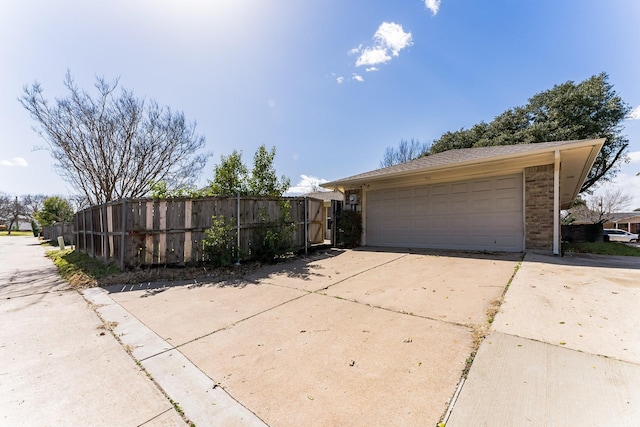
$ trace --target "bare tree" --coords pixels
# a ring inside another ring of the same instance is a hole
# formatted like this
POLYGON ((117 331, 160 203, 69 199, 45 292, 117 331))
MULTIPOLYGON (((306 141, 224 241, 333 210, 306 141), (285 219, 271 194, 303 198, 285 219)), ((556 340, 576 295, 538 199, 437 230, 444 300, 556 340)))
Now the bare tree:
POLYGON ((613 213, 624 211, 633 200, 632 196, 618 188, 610 190, 598 195, 592 195, 576 204, 570 211, 573 218, 583 221, 595 223, 603 223, 609 221, 612 217, 613 213))
POLYGON ((183 114, 158 105, 154 100, 147 102, 134 96, 133 92, 123 88, 119 96, 114 93, 118 85, 118 79, 108 83, 104 78, 96 77, 97 96, 93 97, 87 92, 77 87, 68 71, 64 83, 69 92, 68 96, 49 104, 39 83, 26 87, 19 101, 38 124, 34 129, 44 138, 55 161, 58 174, 92 204, 98 204, 126 197, 133 198, 143 196, 148 193, 152 182, 165 181, 171 187, 188 186, 196 180, 206 163, 209 154, 196 154, 205 144, 205 137, 195 134, 196 124, 187 122, 183 114))
POLYGON ((11 229, 9 226, 10 217, 12 214, 12 206, 13 198, 9 195, 5 193, 0 193, 0 224, 7 226, 9 230, 11 229))
POLYGON ((75 212, 77 212, 87 208, 91 206, 88 199, 84 195, 76 194, 68 197, 67 199, 70 204, 75 212))
POLYGON ((44 196, 39 196, 24 195, 19 197, 6 194, 0 192, 0 219, 4 222, 7 227, 8 235, 15 228, 19 228, 21 222, 29 222, 33 219, 33 215, 44 199, 44 196))
POLYGON ((419 140, 413 138, 409 141, 402 139, 397 148, 391 147, 387 147, 380 165, 382 167, 387 167, 408 162, 418 158, 428 153, 430 149, 429 144, 420 142, 419 140))
POLYGON ((25 209, 25 211, 30 218, 33 218, 34 214, 42 208, 44 201, 47 197, 47 196, 40 194, 34 195, 25 195, 21 196, 21 201, 25 209))

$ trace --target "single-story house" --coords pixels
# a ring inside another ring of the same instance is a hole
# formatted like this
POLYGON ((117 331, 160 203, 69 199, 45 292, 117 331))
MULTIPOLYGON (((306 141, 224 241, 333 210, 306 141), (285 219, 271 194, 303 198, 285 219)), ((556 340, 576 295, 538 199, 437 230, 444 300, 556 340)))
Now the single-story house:
POLYGON ((640 233, 640 214, 639 210, 634 212, 620 213, 612 213, 608 221, 604 223, 604 228, 614 228, 623 229, 636 234, 640 233))
POLYGON ((560 252, 560 210, 568 208, 579 192, 605 140, 595 139, 484 147, 453 150, 419 158, 410 162, 367 172, 323 184, 323 188, 344 192, 346 208, 361 212, 363 223, 362 245, 371 246, 519 252, 526 251, 560 252))

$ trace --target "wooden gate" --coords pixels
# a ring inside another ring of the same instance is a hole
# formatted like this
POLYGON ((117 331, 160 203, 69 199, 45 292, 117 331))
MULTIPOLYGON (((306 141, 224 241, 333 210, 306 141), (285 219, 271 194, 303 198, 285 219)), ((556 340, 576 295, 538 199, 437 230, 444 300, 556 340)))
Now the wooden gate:
POLYGON ((322 200, 309 198, 307 201, 307 211, 308 243, 315 244, 324 243, 325 236, 324 229, 324 203, 322 200))

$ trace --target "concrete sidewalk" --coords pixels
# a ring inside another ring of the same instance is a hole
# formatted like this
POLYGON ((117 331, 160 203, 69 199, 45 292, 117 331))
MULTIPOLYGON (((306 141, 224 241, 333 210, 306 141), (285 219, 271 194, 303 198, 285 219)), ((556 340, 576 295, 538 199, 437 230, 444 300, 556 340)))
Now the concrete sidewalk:
POLYGON ((569 254, 562 258, 532 254, 527 254, 505 297, 505 301, 494 321, 491 334, 484 340, 447 422, 447 427, 466 426, 636 426, 640 425, 640 269, 640 259, 631 257, 611 257, 569 254))
POLYGON ((169 401, 126 352, 79 293, 70 289, 59 278, 52 262, 44 256, 45 250, 35 238, 2 236, 0 243, 0 425, 15 426, 66 426, 70 425, 113 426, 178 426, 186 424, 169 401))

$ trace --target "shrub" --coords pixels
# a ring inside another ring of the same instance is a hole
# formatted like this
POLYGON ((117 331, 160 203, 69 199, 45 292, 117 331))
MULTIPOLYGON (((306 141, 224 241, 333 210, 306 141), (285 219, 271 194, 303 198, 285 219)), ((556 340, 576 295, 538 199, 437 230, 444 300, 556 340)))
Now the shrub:
POLYGON ((252 258, 262 262, 274 262, 292 252, 294 248, 293 238, 296 225, 292 222, 290 214, 291 206, 289 201, 282 201, 280 208, 280 216, 276 222, 271 221, 265 209, 260 209, 258 214, 261 222, 255 233, 255 237, 252 242, 251 254, 252 258))
POLYGON ((227 221, 223 216, 212 216, 213 224, 205 233, 203 243, 206 260, 215 267, 225 267, 230 266, 239 259, 239 250, 237 246, 237 235, 235 230, 231 221, 227 221))
POLYGON ((348 210, 342 210, 337 216, 337 240, 339 245, 349 248, 355 247, 360 245, 363 228, 362 223, 362 218, 359 212, 348 210))

